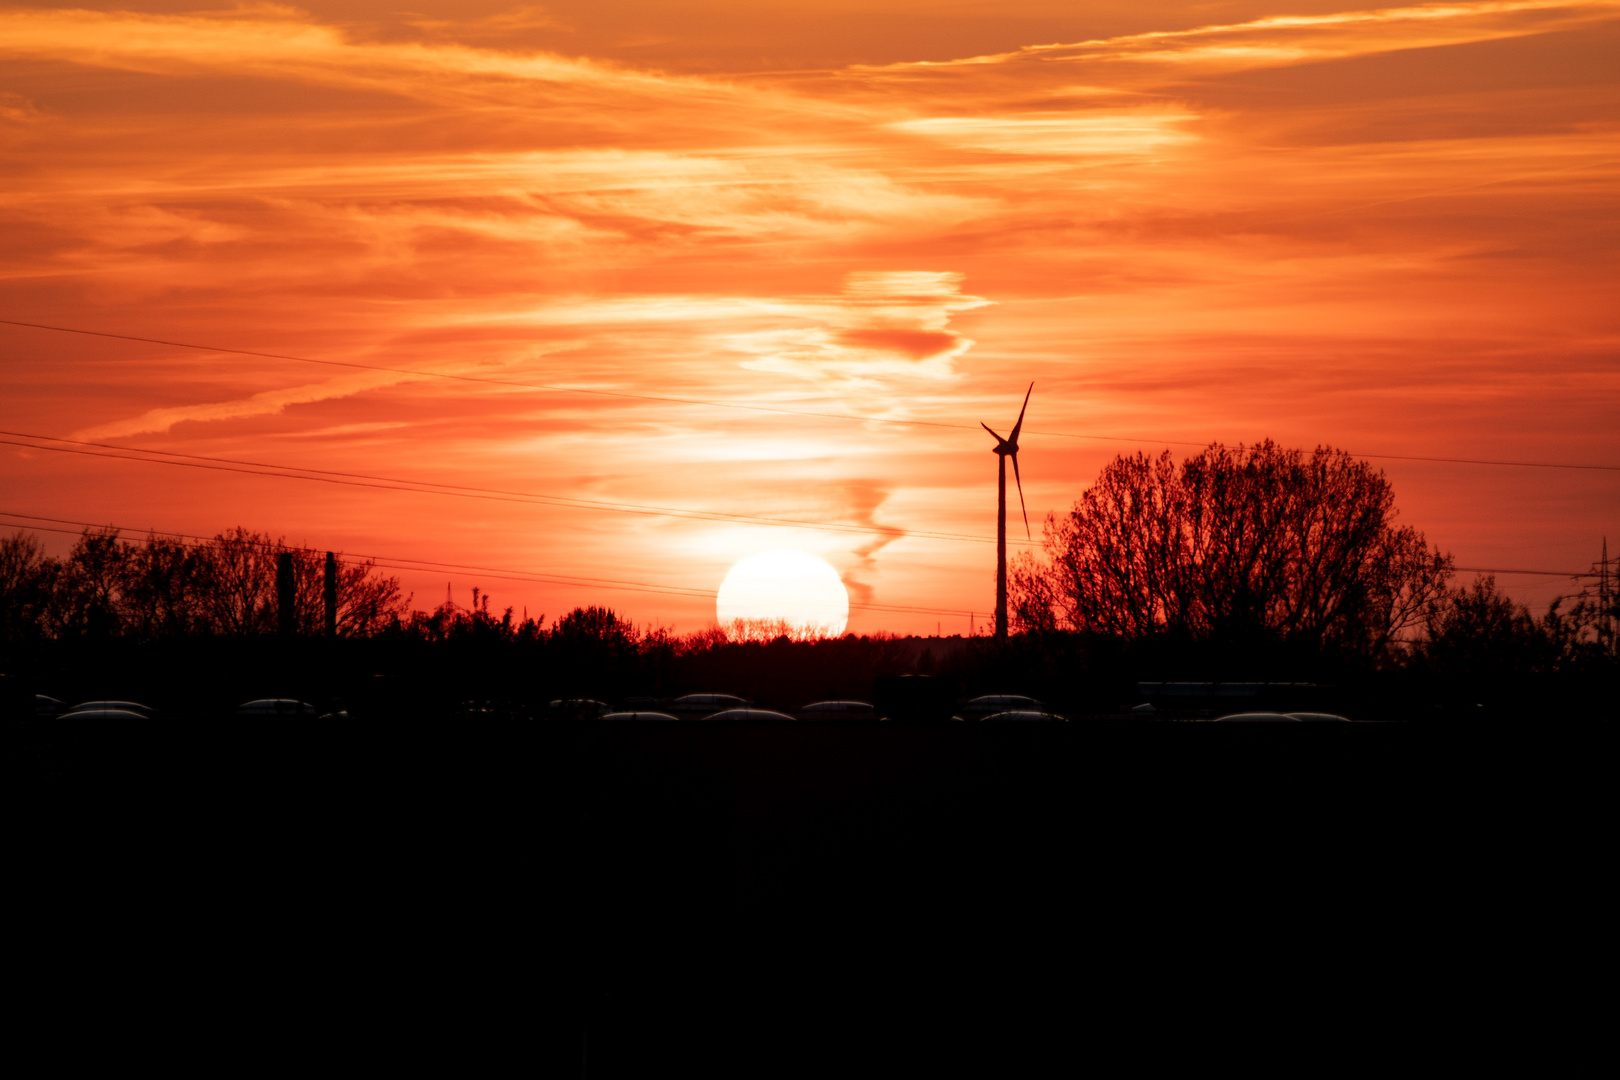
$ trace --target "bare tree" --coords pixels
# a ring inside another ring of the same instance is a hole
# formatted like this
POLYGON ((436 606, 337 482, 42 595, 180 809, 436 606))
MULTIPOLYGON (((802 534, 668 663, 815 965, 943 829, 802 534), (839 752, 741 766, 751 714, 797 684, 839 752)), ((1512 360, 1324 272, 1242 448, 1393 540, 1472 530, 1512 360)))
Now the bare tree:
POLYGON ((44 556, 43 548, 33 535, 20 530, 9 536, 0 539, 0 641, 26 640, 40 634, 45 607, 51 593, 50 583, 57 565, 44 556))
POLYGON ((208 625, 204 612, 203 583, 200 576, 202 562, 196 550, 178 540, 151 534, 140 546, 132 546, 125 561, 126 572, 120 598, 124 632, 145 639, 191 635, 207 631, 208 625))
POLYGON ((239 526, 214 537, 199 548, 200 572, 203 582, 203 604, 208 622, 213 632, 231 635, 267 633, 275 629, 275 580, 277 547, 268 539, 239 526))
POLYGON ((128 577, 129 546, 121 542, 116 528, 86 528, 64 562, 53 568, 43 622, 46 632, 56 637, 112 636, 123 630, 123 590, 128 577))
POLYGON ((1085 630, 1132 638, 1166 630, 1199 639, 1244 640, 1260 636, 1317 644, 1333 643, 1375 653, 1422 624, 1426 613, 1444 592, 1451 565, 1449 557, 1430 549, 1418 531, 1394 526, 1393 491, 1382 473, 1340 451, 1322 447, 1308 455, 1267 441, 1252 447, 1214 445, 1177 466, 1170 454, 1116 458, 1065 516, 1048 515, 1044 535, 1045 560, 1026 555, 1013 568, 1014 615, 1024 628, 1085 630))
MULTIPOLYGON (((45 556, 37 540, 23 532, 0 540, 0 633, 11 639, 119 636, 147 639, 200 634, 250 635, 274 632, 276 625, 276 564, 278 553, 291 553, 295 580, 295 621, 300 634, 324 633, 324 553, 237 528, 196 544, 153 534, 137 544, 121 540, 117 529, 86 529, 65 560, 45 556)), ((368 636, 409 615, 409 598, 403 595, 397 578, 377 574, 372 562, 340 562, 337 583, 337 632, 342 636, 368 636)))

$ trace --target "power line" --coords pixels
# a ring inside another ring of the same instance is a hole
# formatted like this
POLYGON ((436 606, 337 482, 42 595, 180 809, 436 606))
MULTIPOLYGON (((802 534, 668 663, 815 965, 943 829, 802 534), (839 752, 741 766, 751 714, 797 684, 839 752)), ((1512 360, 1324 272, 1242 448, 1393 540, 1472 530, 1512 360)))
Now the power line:
MULTIPOLYGON (((0 324, 50 331, 168 346, 203 351, 250 356, 335 367, 384 372, 480 384, 623 399, 880 424, 978 431, 974 425, 929 421, 871 417, 823 411, 786 409, 778 407, 555 385, 307 357, 192 343, 6 319, 0 319, 0 324)), ((1352 455, 1360 458, 1509 467, 1521 467, 1620 472, 1620 465, 1585 464, 1393 454, 1365 453, 1352 455)), ((1153 444, 1205 447, 1209 442, 1152 438, 1139 438, 1031 430, 1025 434, 1136 445, 1153 444)))
MULTIPOLYGON (((424 569, 444 569, 514 575, 519 579, 574 585, 610 584, 633 585, 648 589, 679 592, 705 596, 713 595, 710 591, 676 586, 658 586, 615 579, 554 575, 534 575, 507 569, 394 556, 348 552, 351 556, 376 562, 409 563, 417 565, 388 567, 419 572, 424 569)), ((1550 570, 1453 566, 1453 572, 1529 575, 1576 579, 1600 577, 1599 571, 1554 571, 1550 570)), ((113 528, 125 532, 139 532, 143 530, 107 523, 87 522, 0 511, 0 516, 78 526, 82 528, 113 528)), ((877 610, 956 614, 982 614, 975 611, 880 605, 857 605, 877 610)), ((148 529, 152 534, 207 542, 214 538, 165 530, 148 529)), ((66 532, 71 534, 72 530, 47 529, 41 531, 66 532)))
POLYGON ((1595 577, 1597 573, 1589 572, 1571 572, 1540 570, 1511 569, 1468 567, 1454 567, 1454 571, 1461 572, 1501 574, 1534 575, 1576 578, 1595 577))
MULTIPOLYGON (((722 521, 762 526, 798 528, 899 538, 907 537, 993 544, 993 538, 939 531, 778 518, 711 511, 580 499, 571 497, 423 481, 145 449, 1 430, 0 444, 101 458, 318 482, 383 490, 519 503, 523 505, 545 505, 639 515, 722 521), (72 444, 68 446, 52 446, 15 440, 26 439, 72 444), (75 447, 96 447, 101 449, 79 449, 75 447)), ((1009 541, 1020 546, 1035 546, 1033 541, 1009 541)))
MULTIPOLYGON (((713 600, 715 591, 689 587, 661 585, 617 579, 535 574, 507 569, 449 563, 405 557, 346 552, 348 556, 365 560, 376 567, 418 573, 434 570, 475 571, 486 577, 579 587, 598 588, 690 597, 713 600)), ((969 609, 944 609, 918 606, 870 604, 849 601, 851 609, 903 614, 929 614, 955 616, 989 614, 969 609)), ((95 523, 0 511, 0 516, 86 528, 109 528, 124 532, 139 532, 143 530, 111 523, 95 523)), ((187 548, 201 548, 214 538, 171 531, 147 529, 148 534, 173 538, 187 548)), ((79 531, 29 523, 28 529, 79 536, 79 531)), ((276 548, 274 543, 246 541, 254 546, 276 548)))

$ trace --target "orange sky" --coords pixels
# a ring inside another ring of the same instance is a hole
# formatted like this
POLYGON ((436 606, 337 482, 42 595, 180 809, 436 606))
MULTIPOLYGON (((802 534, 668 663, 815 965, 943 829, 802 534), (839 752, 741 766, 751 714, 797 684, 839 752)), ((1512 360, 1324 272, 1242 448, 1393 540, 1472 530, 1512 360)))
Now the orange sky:
MULTIPOLYGON (((1263 438, 1377 454, 1619 465, 1620 3, 1478 2, 1357 11, 1335 3, 676 2, 507 4, 367 0, 194 12, 189 2, 0 8, 0 318, 513 383, 782 409, 772 412, 334 367, 0 326, 0 429, 158 450, 709 515, 696 518, 245 476, 1 446, 0 511, 202 534, 239 524, 324 548, 674 589, 641 593, 438 570, 401 573, 423 607, 478 584, 534 615, 604 601, 635 620, 699 629, 729 564, 768 547, 820 553, 845 575, 855 604, 986 612, 993 606, 993 544, 995 520, 995 456, 977 421, 1010 426, 1026 382, 1036 380, 1021 460, 1032 519, 1067 506, 1115 452, 1263 438), (779 527, 732 516, 882 528, 881 532, 779 527), (803 412, 948 425, 871 423, 803 412)), ((1620 541, 1620 472, 1383 460, 1404 516, 1467 566, 1585 569, 1604 534, 1620 541)), ((851 630, 966 631, 967 617, 855 607, 851 630)), ((1569 582, 1511 576, 1514 594, 1541 605, 1569 582)))

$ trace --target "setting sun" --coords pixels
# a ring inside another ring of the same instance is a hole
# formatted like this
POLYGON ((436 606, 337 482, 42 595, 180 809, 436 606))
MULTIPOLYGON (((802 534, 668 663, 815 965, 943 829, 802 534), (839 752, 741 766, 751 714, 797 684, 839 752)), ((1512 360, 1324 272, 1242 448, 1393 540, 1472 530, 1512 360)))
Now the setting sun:
POLYGON ((850 607, 846 589, 837 571, 823 559, 795 550, 784 549, 762 552, 739 561, 728 572, 718 591, 716 603, 717 618, 722 627, 737 626, 740 620, 744 628, 766 626, 773 631, 780 630, 793 636, 806 635, 834 636, 844 632, 850 607))

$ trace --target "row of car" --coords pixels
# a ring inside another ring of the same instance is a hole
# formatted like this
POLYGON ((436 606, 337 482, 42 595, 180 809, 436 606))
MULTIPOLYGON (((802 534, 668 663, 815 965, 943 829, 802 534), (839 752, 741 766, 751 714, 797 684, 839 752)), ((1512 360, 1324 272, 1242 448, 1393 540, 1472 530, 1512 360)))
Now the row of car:
MULTIPOLYGON (((550 702, 551 714, 616 721, 665 721, 688 720, 723 721, 867 721, 883 719, 871 703, 854 700, 831 700, 809 703, 790 713, 754 707, 752 701, 729 694, 705 693, 684 695, 666 702, 647 698, 628 698, 624 709, 616 710, 607 703, 592 699, 560 699, 550 702)), ((960 721, 1065 721, 1067 717, 1048 711, 1041 701, 1021 695, 985 695, 967 701, 950 719, 960 721)))
MULTIPOLYGON (((69 706, 58 699, 44 695, 35 695, 34 712, 36 718, 48 718, 66 721, 135 721, 156 719, 161 716, 160 710, 141 703, 124 700, 104 700, 88 701, 69 706)), ((318 710, 310 704, 293 699, 266 699, 249 700, 236 707, 235 715, 245 717, 318 717, 318 710)))
MULTIPOLYGON (((552 713, 617 721, 672 721, 677 720, 760 721, 873 720, 884 719, 870 703, 852 700, 831 700, 810 703, 790 713, 758 708, 748 700, 733 695, 708 693, 684 695, 667 702, 648 698, 627 698, 625 708, 616 710, 607 703, 592 699, 561 699, 551 702, 552 713)), ((981 695, 958 707, 949 719, 956 721, 1066 721, 1069 717, 1050 711, 1042 701, 1022 695, 981 695)), ((1345 716, 1320 712, 1242 712, 1212 718, 1224 722, 1349 722, 1345 716)))
MULTIPOLYGON (((618 721, 659 721, 702 720, 740 722, 757 721, 866 721, 882 719, 872 704, 854 700, 832 700, 809 703, 791 714, 757 707, 749 700, 729 694, 704 693, 684 695, 667 702, 648 698, 630 698, 620 711, 596 699, 556 699, 549 704, 550 715, 618 721)), ((984 695, 969 700, 949 718, 956 721, 1065 721, 1068 717, 1049 711, 1041 701, 1021 695, 984 695)), ((35 695, 35 716, 69 720, 92 721, 148 720, 157 717, 159 711, 138 702, 114 700, 87 701, 69 707, 55 698, 35 695)), ((296 699, 270 698, 245 701, 234 712, 241 717, 301 717, 346 720, 346 712, 320 714, 314 706, 296 699)), ((1318 712, 1245 712, 1214 718, 1222 722, 1349 722, 1345 716, 1318 712)))

